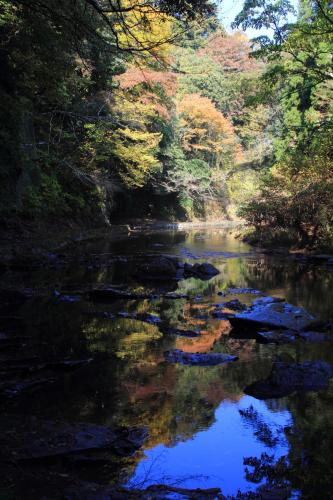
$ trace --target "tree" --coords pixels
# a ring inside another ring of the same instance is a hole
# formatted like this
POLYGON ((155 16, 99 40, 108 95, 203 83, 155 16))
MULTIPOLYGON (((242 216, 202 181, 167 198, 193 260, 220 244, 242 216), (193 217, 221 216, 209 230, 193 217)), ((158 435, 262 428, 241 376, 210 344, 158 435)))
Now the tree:
POLYGON ((253 58, 250 57, 251 49, 251 45, 249 39, 244 33, 238 32, 228 35, 221 31, 217 31, 216 33, 212 34, 204 48, 199 51, 199 56, 208 56, 221 67, 222 71, 230 73, 247 73, 257 71, 261 64, 253 58))
POLYGON ((264 175, 261 192, 257 200, 244 207, 243 213, 256 227, 262 237, 264 228, 271 228, 276 235, 289 232, 297 240, 303 244, 319 244, 331 246, 333 225, 331 199, 332 188, 330 180, 333 166, 333 151, 331 142, 332 118, 333 77, 331 73, 333 42, 332 19, 328 3, 315 1, 302 2, 299 16, 294 23, 282 24, 291 8, 287 1, 276 4, 255 2, 250 9, 250 2, 246 3, 243 11, 236 19, 236 23, 245 26, 268 26, 268 22, 274 21, 274 38, 258 38, 259 49, 257 55, 265 55, 270 61, 270 67, 263 77, 266 93, 275 96, 276 122, 274 146, 275 162, 269 175, 264 175), (268 85, 272 91, 267 93, 268 85))
POLYGON ((212 166, 221 167, 227 167, 231 162, 240 158, 241 153, 241 149, 237 142, 232 125, 214 105, 211 100, 198 94, 190 94, 184 96, 182 100, 178 103, 177 109, 180 116, 181 138, 181 143, 190 158, 198 154, 212 166))

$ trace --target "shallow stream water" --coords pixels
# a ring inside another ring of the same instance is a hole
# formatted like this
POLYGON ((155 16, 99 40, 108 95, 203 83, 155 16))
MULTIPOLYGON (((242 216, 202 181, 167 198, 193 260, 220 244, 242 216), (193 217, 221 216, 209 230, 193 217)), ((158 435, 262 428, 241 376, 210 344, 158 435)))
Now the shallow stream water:
POLYGON ((333 273, 326 268, 282 257, 264 255, 237 240, 230 230, 210 229, 205 231, 167 232, 131 235, 123 240, 113 241, 107 237, 79 244, 75 249, 78 259, 65 268, 16 272, 8 278, 18 284, 41 289, 45 288, 69 294, 91 285, 125 285, 137 290, 155 290, 157 285, 139 280, 129 273, 129 261, 143 253, 172 254, 187 262, 211 262, 221 273, 208 281, 192 278, 160 286, 189 295, 189 299, 158 298, 94 303, 83 298, 67 302, 56 296, 31 299, 16 312, 24 322, 27 336, 34 338, 44 356, 92 357, 94 361, 84 368, 66 375, 49 390, 26 396, 15 402, 13 411, 69 422, 87 422, 107 425, 146 426, 150 433, 143 448, 132 457, 119 462, 107 480, 138 488, 160 483, 192 488, 220 487, 224 495, 251 492, 267 481, 278 484, 286 480, 291 486, 290 498, 332 498, 327 488, 333 478, 333 385, 324 391, 298 394, 279 399, 260 401, 244 394, 244 389, 249 383, 268 375, 273 360, 277 354, 287 353, 297 361, 319 359, 333 362, 333 344, 260 345, 253 339, 232 338, 228 321, 212 318, 214 304, 236 298, 249 305, 257 295, 249 294, 218 295, 230 288, 246 287, 260 290, 262 294, 283 297, 290 303, 304 307, 320 319, 333 320, 333 273), (172 348, 193 352, 225 352, 238 355, 238 361, 226 365, 198 367, 166 363, 163 353, 172 348), (189 338, 163 334, 156 325, 124 317, 109 319, 95 316, 95 312, 156 314, 167 326, 201 332, 199 337, 189 338), (100 257, 99 266, 80 259, 82 255, 100 257), (283 456, 289 472, 276 464, 283 456), (107 259, 118 255, 112 263, 107 259))

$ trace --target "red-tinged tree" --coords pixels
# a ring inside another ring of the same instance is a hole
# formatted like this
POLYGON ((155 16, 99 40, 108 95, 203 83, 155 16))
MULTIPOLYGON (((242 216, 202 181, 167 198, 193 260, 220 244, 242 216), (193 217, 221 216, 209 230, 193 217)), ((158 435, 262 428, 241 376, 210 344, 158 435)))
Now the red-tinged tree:
POLYGON ((163 72, 137 66, 133 66, 128 68, 126 72, 115 77, 115 80, 119 82, 121 88, 125 90, 134 88, 136 85, 145 84, 149 87, 153 87, 157 84, 161 85, 168 96, 174 96, 177 89, 177 77, 174 72, 168 71, 163 72))
POLYGON ((205 48, 201 49, 199 53, 201 55, 207 55, 222 67, 223 71, 235 73, 242 72, 244 73, 256 71, 260 69, 260 63, 254 59, 250 57, 251 47, 250 42, 246 35, 240 32, 236 32, 230 35, 227 35, 222 32, 218 32, 210 37, 205 48))

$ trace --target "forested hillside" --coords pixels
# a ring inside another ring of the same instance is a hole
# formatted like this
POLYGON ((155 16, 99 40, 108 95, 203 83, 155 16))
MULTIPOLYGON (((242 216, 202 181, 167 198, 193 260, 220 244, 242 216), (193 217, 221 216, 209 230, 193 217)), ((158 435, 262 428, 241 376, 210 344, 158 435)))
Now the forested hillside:
POLYGON ((266 104, 244 109, 246 99, 256 90, 264 65, 249 57, 250 45, 244 34, 227 35, 217 18, 214 5, 199 1, 197 6, 186 2, 183 11, 181 5, 141 5, 134 0, 122 2, 116 12, 107 11, 108 2, 11 1, 3 0, 1 5, 1 26, 3 37, 2 61, 1 136, 4 152, 1 158, 2 189, 1 206, 3 214, 13 211, 25 217, 75 217, 88 212, 92 217, 150 216, 173 219, 209 218, 224 215, 229 205, 247 198, 255 187, 255 176, 246 164, 260 165, 269 149, 267 133, 270 111, 266 104))
POLYGON ((218 17, 216 4, 210 1, 140 2, 136 0, 106 1, 0 0, 1 51, 0 55, 1 77, 1 212, 3 220, 13 215, 30 220, 88 219, 99 223, 135 217, 149 217, 172 220, 215 219, 240 215, 256 227, 256 237, 270 236, 305 241, 331 241, 332 215, 332 59, 333 18, 330 0, 301 0, 299 13, 290 20, 293 9, 288 1, 270 2, 247 0, 234 23, 235 29, 270 28, 271 38, 263 36, 251 42, 240 30, 228 35, 218 17))

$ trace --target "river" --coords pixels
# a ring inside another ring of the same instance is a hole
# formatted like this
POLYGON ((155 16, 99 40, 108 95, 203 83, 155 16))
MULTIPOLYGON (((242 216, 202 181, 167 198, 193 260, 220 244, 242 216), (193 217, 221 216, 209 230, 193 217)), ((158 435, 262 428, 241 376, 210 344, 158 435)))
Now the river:
POLYGON ((282 346, 257 344, 255 339, 233 338, 228 320, 213 318, 214 305, 237 298, 249 306, 258 295, 226 292, 231 288, 252 288, 266 295, 280 297, 297 306, 302 306, 322 320, 332 321, 333 274, 327 267, 298 261, 282 256, 265 255, 236 239, 231 230, 209 228, 205 230, 167 231, 132 234, 116 240, 107 237, 79 243, 71 251, 78 257, 67 265, 45 269, 17 271, 6 278, 32 288, 53 290, 52 296, 38 296, 25 303, 17 312, 24 325, 25 335, 37 342, 41 356, 92 358, 93 362, 79 370, 66 374, 49 389, 21 397, 10 404, 8 412, 67 422, 86 422, 111 426, 145 426, 149 435, 139 452, 97 472, 101 480, 141 489, 156 483, 192 488, 220 487, 224 495, 253 492, 262 484, 288 485, 289 498, 333 498, 326 486, 332 481, 333 409, 333 386, 320 392, 297 393, 287 397, 262 401, 244 394, 244 388, 250 383, 267 375, 276 356, 284 352, 297 361, 322 359, 333 363, 333 347, 329 343, 309 344, 299 342, 282 346), (156 284, 134 277, 130 263, 146 253, 174 255, 184 262, 211 262, 221 273, 209 280, 190 278, 171 283, 156 284), (74 293, 84 287, 103 285, 123 285, 137 291, 173 291, 190 297, 174 299, 164 297, 94 302, 74 293), (220 366, 187 366, 165 362, 164 352, 176 348, 188 352, 225 352, 238 355, 238 361, 220 366), (170 327, 200 332, 200 336, 192 338, 163 334, 157 324, 140 321, 132 315, 150 313, 170 327))

